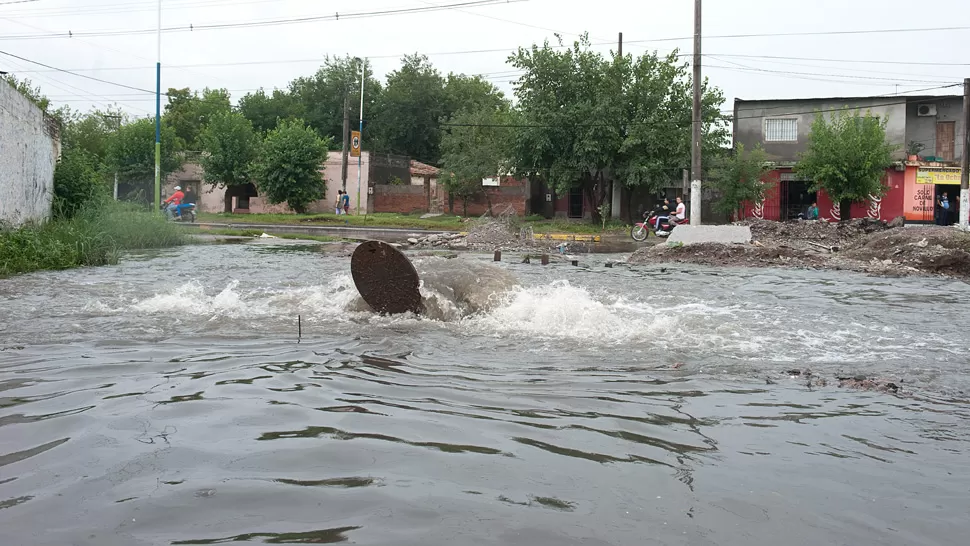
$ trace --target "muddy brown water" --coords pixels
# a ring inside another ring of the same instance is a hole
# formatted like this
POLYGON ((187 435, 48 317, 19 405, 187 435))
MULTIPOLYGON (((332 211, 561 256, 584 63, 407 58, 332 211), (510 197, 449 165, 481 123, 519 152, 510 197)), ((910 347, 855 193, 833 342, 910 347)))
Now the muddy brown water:
POLYGON ((491 257, 470 255, 442 263, 421 259, 434 318, 378 317, 361 305, 349 275, 349 257, 326 254, 319 245, 263 242, 201 246, 129 256, 120 266, 32 274, 0 282, 0 545, 132 545, 300 543, 502 545, 962 545, 970 528, 970 378, 970 285, 931 279, 877 279, 845 273, 700 268, 691 266, 603 267, 609 256, 585 257, 580 265, 487 264, 491 257), (845 373, 891 377, 903 387, 898 395, 841 389, 831 379, 845 373), (798 367, 830 379, 829 386, 813 389, 785 372, 798 367), (506 291, 491 300, 482 291, 506 291))

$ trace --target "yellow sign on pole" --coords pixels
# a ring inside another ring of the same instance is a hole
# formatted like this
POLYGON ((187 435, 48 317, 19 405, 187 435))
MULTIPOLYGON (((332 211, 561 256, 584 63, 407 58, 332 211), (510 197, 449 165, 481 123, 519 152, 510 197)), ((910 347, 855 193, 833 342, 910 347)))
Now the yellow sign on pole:
POLYGON ((359 157, 361 150, 361 133, 358 131, 351 131, 351 144, 350 155, 353 157, 359 157))
POLYGON ((942 184, 959 185, 961 178, 961 169, 931 168, 920 168, 917 173, 917 184, 942 184))

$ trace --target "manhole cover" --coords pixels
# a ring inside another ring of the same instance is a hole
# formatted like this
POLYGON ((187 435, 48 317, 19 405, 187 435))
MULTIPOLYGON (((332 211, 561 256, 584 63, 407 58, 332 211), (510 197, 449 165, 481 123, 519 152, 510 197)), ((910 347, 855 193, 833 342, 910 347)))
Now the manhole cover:
POLYGON ((363 299, 379 314, 395 314, 409 312, 419 313, 423 310, 419 288, 419 277, 413 265, 404 254, 389 244, 379 241, 368 241, 361 244, 355 249, 351 261, 351 271, 354 282, 363 299))

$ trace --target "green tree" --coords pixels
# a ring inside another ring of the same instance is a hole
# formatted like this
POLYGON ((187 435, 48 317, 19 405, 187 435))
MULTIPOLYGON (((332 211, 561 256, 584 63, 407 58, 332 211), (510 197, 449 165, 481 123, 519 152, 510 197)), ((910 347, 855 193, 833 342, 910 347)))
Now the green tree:
POLYGON ((119 108, 109 108, 105 110, 95 110, 82 114, 78 112, 71 112, 66 115, 61 133, 61 143, 64 148, 80 148, 92 155, 101 163, 106 163, 110 142, 113 135, 122 125, 128 121, 128 116, 119 108))
MULTIPOLYGON (((203 170, 203 178, 205 183, 222 188, 250 183, 252 164, 257 157, 259 142, 251 122, 238 112, 221 112, 212 117, 200 137, 203 153, 200 160, 203 170)), ((225 202, 225 212, 231 212, 231 195, 227 195, 225 202)))
MULTIPOLYGON (((322 136, 336 137, 330 142, 337 150, 344 144, 342 135, 344 102, 347 98, 352 128, 356 129, 358 123, 360 108, 359 96, 362 60, 358 58, 327 56, 322 67, 311 77, 298 78, 290 83, 290 94, 299 106, 299 110, 304 120, 322 136)), ((366 115, 370 116, 379 102, 382 90, 380 82, 375 79, 372 71, 368 66, 365 81, 364 106, 366 115)))
MULTIPOLYGON (((127 199, 151 203, 154 195, 155 159, 155 118, 142 118, 121 126, 111 137, 108 146, 106 163, 110 170, 119 174, 120 181, 127 189, 127 199)), ((176 146, 177 139, 174 128, 162 123, 161 130, 161 149, 160 174, 162 179, 181 167, 181 159, 176 146)))
POLYGON ((484 109, 489 110, 500 110, 509 108, 509 102, 504 95, 495 85, 479 76, 470 76, 450 73, 444 84, 445 106, 446 116, 451 117, 462 111, 472 111, 484 109))
POLYGON ((239 111, 252 122, 254 129, 262 135, 275 128, 279 120, 295 119, 303 117, 302 104, 291 94, 285 90, 275 89, 271 94, 267 94, 262 88, 242 97, 239 102, 239 111))
MULTIPOLYGON (((676 51, 664 58, 649 52, 635 59, 631 56, 607 58, 590 50, 589 40, 584 36, 570 47, 561 50, 546 43, 541 47, 521 48, 508 59, 512 65, 526 73, 517 81, 516 95, 523 122, 516 134, 513 158, 515 166, 521 173, 549 182, 560 195, 577 188, 584 193, 594 222, 599 223, 603 203, 611 193, 614 179, 628 188, 640 186, 656 191, 678 177, 679 171, 690 163, 692 86, 686 64, 679 63, 676 51)), ((724 97, 719 90, 708 87, 705 81, 702 96, 705 150, 714 148, 727 137, 726 119, 719 112, 724 97)))
POLYGON ((80 147, 64 149, 56 166, 54 176, 54 183, 53 210, 55 217, 70 218, 86 207, 91 206, 107 196, 107 187, 104 181, 103 175, 100 171, 101 163, 94 155, 80 147))
POLYGON ((404 56, 402 67, 388 74, 387 81, 379 106, 376 110, 370 136, 373 148, 393 153, 406 155, 424 162, 437 163, 440 155, 441 119, 448 114, 444 89, 444 79, 423 54, 404 56))
POLYGON ((808 150, 803 154, 795 168, 797 172, 814 180, 814 190, 824 190, 833 201, 839 203, 842 222, 851 219, 851 203, 862 202, 873 196, 882 197, 888 189, 885 183, 886 169, 891 167, 897 147, 886 140, 886 119, 881 120, 868 110, 863 117, 858 110, 850 111, 846 108, 828 118, 822 112, 817 113, 810 133, 808 150))
POLYGON ((180 89, 169 88, 167 95, 168 99, 162 121, 173 128, 182 149, 200 150, 199 136, 211 117, 218 113, 227 112, 231 109, 229 92, 224 89, 204 89, 201 96, 188 88, 180 89))
POLYGON ((442 176, 442 181, 452 197, 463 199, 463 214, 467 216, 467 201, 479 195, 484 195, 488 203, 489 213, 493 213, 488 191, 482 186, 482 179, 508 172, 511 166, 514 115, 507 103, 502 102, 495 104, 479 104, 477 109, 460 111, 445 124, 441 145, 442 155, 441 165, 448 174, 442 176))
POLYGON ((738 219, 743 219, 743 203, 757 203, 762 201, 767 190, 771 184, 768 176, 771 171, 767 154, 760 145, 749 152, 745 151, 743 144, 738 143, 734 154, 717 160, 710 176, 711 186, 721 194, 715 205, 718 210, 733 215, 738 219))
POLYGON ((324 197, 326 188, 320 169, 326 158, 330 139, 323 139, 302 120, 287 120, 280 122, 276 128, 267 134, 253 169, 258 188, 273 204, 286 202, 290 208, 299 213, 305 213, 309 204, 324 197))

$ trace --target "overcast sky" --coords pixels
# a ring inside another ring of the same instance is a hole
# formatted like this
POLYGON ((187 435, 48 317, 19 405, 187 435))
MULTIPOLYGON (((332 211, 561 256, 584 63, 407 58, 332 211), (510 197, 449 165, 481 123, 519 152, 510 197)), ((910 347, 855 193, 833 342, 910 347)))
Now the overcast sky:
MULTIPOLYGON (((624 32, 624 51, 636 54, 649 50, 692 52, 693 0, 512 0, 492 5, 430 12, 319 20, 304 23, 162 33, 162 87, 229 88, 235 100, 256 88, 284 87, 292 78, 313 73, 324 55, 367 56, 380 77, 397 67, 402 53, 426 53, 441 72, 481 73, 511 95, 514 76, 505 61, 514 48, 551 39, 556 31, 571 41, 584 30, 604 53, 615 47, 618 32, 624 32)), ((910 0, 817 0, 810 2, 767 0, 706 0, 704 8, 704 74, 726 93, 725 110, 732 110, 734 98, 784 98, 818 96, 888 95, 960 82, 970 74, 970 30, 951 28, 970 27, 970 11, 965 0, 936 0, 928 10, 910 0), (932 31, 810 36, 739 37, 735 35, 902 29, 949 27, 932 31)), ((125 33, 157 28, 157 0, 0 0, 0 51, 115 83, 146 90, 155 89, 156 34, 125 33), (49 37, 69 32, 79 35, 96 31, 116 34, 109 36, 49 37)), ((464 0, 361 0, 354 2, 295 0, 163 0, 162 28, 252 22, 452 5, 464 0)), ((51 70, 1 54, 0 69, 34 80, 56 105, 66 104, 82 110, 116 103, 134 115, 148 115, 154 111, 154 95, 51 70)), ((928 94, 960 94, 959 87, 928 94)))

